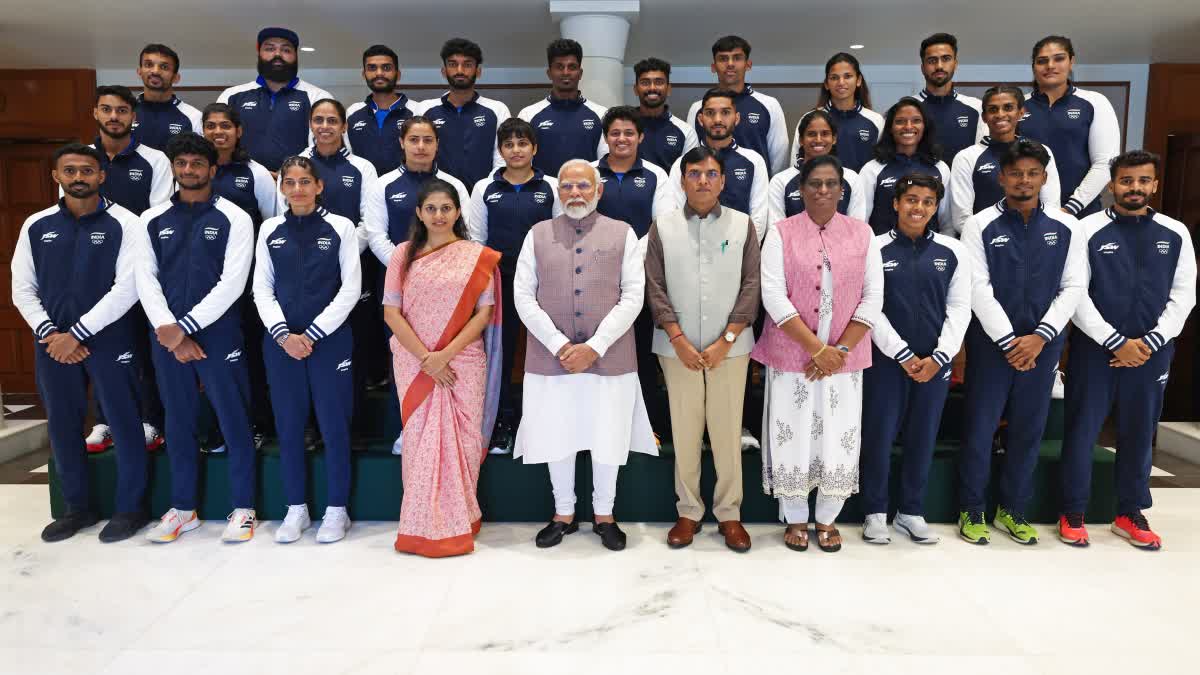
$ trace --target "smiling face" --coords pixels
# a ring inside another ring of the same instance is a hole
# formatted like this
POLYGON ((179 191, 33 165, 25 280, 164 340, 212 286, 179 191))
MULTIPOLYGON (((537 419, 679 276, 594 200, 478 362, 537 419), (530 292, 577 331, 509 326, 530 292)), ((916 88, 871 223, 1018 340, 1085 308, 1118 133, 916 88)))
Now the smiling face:
POLYGON ((578 89, 579 82, 583 73, 582 67, 578 59, 574 55, 554 57, 546 71, 554 92, 562 97, 573 96, 578 89))
POLYGON ((1132 212, 1140 211, 1148 206, 1150 198, 1157 192, 1158 182, 1154 164, 1145 164, 1137 166, 1118 167, 1116 174, 1110 183, 1116 204, 1122 209, 1132 212))
POLYGON ((212 142, 219 154, 234 150, 238 141, 241 137, 243 132, 242 128, 235 125, 224 113, 213 113, 206 118, 203 124, 203 131, 205 138, 212 142))
POLYGON ((387 55, 368 56, 363 65, 363 77, 370 90, 374 93, 388 93, 394 91, 400 75, 399 69, 394 61, 387 55))
POLYGON ((827 212, 835 211, 842 194, 842 185, 837 170, 831 166, 820 166, 812 170, 804 182, 801 189, 806 209, 827 212))
POLYGON ((316 205, 317 198, 323 190, 323 183, 302 165, 293 165, 288 167, 280 178, 280 189, 292 209, 309 213, 316 205))
POLYGON ((923 230, 937 210, 938 202, 936 191, 925 186, 915 185, 908 188, 893 200, 893 206, 898 215, 898 223, 901 229, 908 232, 923 230))
POLYGON ((127 137, 130 133, 135 116, 132 106, 120 97, 111 95, 100 96, 93 110, 93 116, 101 133, 109 138, 118 139, 127 137))
POLYGON ((1015 138, 1017 126, 1023 114, 1023 102, 1010 93, 1000 93, 990 97, 983 107, 982 117, 989 130, 990 138, 1001 140, 1015 138))
POLYGON ((892 123, 891 131, 898 153, 908 155, 914 154, 923 137, 925 121, 920 109, 909 105, 898 109, 892 123))
POLYGON ((742 49, 738 48, 730 51, 717 52, 710 69, 717 75, 721 87, 738 91, 743 87, 746 74, 752 67, 752 62, 742 49))
POLYGON ((1040 89, 1049 89, 1067 84, 1074 62, 1074 58, 1070 56, 1065 45, 1054 42, 1049 42, 1040 49, 1034 59, 1033 68, 1035 79, 1040 89))
POLYGON ((172 169, 175 180, 181 189, 190 190, 202 190, 208 187, 215 175, 217 167, 209 163, 207 158, 198 154, 182 154, 175 157, 172 161, 172 169))
POLYGON ((820 117, 815 117, 809 121, 802 134, 801 141, 803 156, 807 159, 832 153, 836 141, 836 137, 827 121, 820 117))
POLYGON ((1029 157, 1022 157, 1011 165, 1003 168, 999 176, 999 181, 1009 199, 1019 203, 1027 203, 1038 198, 1041 189, 1045 184, 1047 177, 1045 167, 1036 159, 1029 157))
POLYGON ((330 103, 323 103, 312 110, 310 117, 310 129, 318 146, 327 147, 340 147, 342 143, 342 135, 345 131, 346 125, 336 107, 330 103))
POLYGON ((55 167, 52 171, 52 177, 69 197, 76 199, 87 199, 97 194, 106 175, 95 158, 85 155, 66 154, 60 157, 55 167))
POLYGON ((452 235, 454 227, 459 218, 460 212, 449 195, 439 191, 430 193, 422 203, 418 205, 418 217, 424 225, 432 238, 440 238, 452 235))
POLYGON ((179 81, 179 77, 174 60, 165 54, 151 53, 142 54, 137 70, 137 74, 147 90, 162 92, 168 91, 179 81))
POLYGON ((671 87, 666 73, 659 71, 645 71, 635 82, 634 91, 641 105, 646 108, 653 109, 665 105, 671 92, 671 87))
POLYGON ((934 44, 927 47, 923 55, 921 67, 927 86, 932 88, 945 86, 953 79, 957 65, 957 58, 952 47, 948 44, 934 44))
POLYGON ((643 134, 639 133, 634 123, 627 120, 619 119, 613 121, 605 134, 605 138, 610 150, 610 155, 614 158, 625 160, 636 157, 639 145, 643 139, 643 134))
POLYGON ((836 105, 848 106, 853 103, 857 89, 861 84, 861 76, 850 63, 839 62, 831 66, 824 81, 824 86, 830 93, 830 97, 836 105))

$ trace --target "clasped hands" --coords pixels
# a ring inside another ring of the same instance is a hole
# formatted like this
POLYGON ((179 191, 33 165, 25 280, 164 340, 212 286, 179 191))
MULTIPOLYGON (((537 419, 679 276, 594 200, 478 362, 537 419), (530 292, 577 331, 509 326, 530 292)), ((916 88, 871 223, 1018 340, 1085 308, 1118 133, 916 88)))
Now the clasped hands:
POLYGON ((671 342, 677 356, 684 366, 693 371, 708 370, 718 367, 728 354, 733 344, 720 337, 702 351, 697 350, 695 346, 691 344, 685 336, 681 335, 671 342))
POLYGON ((184 333, 182 328, 175 322, 157 327, 155 332, 158 342, 173 355, 181 363, 185 363, 206 358, 206 354, 196 341, 184 333))
POLYGON ((584 343, 577 344, 569 342, 559 349, 556 355, 561 365, 568 373, 575 374, 581 373, 589 369, 599 357, 598 353, 591 347, 584 343))
POLYGON ((38 341, 46 347, 47 354, 56 362, 71 365, 80 363, 90 355, 90 350, 82 344, 69 332, 63 333, 55 331, 38 341))

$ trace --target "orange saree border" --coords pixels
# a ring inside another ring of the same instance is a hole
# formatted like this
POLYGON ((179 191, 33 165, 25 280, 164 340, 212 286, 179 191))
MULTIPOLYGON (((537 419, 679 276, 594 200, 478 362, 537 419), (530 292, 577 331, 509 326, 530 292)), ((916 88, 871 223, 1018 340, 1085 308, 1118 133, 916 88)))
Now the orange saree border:
POLYGON ((423 537, 399 534, 394 544, 394 548, 397 552, 414 554, 432 558, 450 557, 471 553, 474 549, 474 536, 478 534, 481 528, 481 519, 472 523, 470 533, 438 540, 430 539, 423 537))

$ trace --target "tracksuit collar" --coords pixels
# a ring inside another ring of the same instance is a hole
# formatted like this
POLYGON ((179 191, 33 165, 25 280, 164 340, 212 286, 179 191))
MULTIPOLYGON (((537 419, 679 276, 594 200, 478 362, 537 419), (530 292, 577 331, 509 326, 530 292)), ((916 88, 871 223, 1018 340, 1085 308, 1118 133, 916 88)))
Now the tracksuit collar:
POLYGON ((175 107, 179 105, 181 101, 174 93, 168 101, 161 102, 155 101, 146 101, 144 98, 144 92, 138 94, 136 98, 136 104, 140 106, 150 106, 175 107))
POLYGON ((308 224, 313 218, 324 219, 329 213, 324 207, 318 204, 312 213, 302 216, 295 215, 289 206, 284 215, 286 224, 308 224))
POLYGON ((556 98, 552 95, 548 95, 546 99, 551 107, 572 110, 576 109, 584 105, 587 100, 580 92, 574 99, 560 99, 556 98))
MULTIPOLYGON (((396 101, 390 106, 386 110, 390 112, 399 108, 405 107, 408 100, 407 96, 400 92, 396 101)), ((381 110, 375 102, 372 95, 368 95, 365 100, 365 103, 369 110, 374 113, 381 110)))
MULTIPOLYGON (((295 77, 277 92, 272 92, 272 96, 290 89, 295 89, 300 81, 299 76, 295 77)), ((259 75, 255 81, 260 87, 268 88, 267 82, 263 76, 259 75)))
POLYGON ((942 104, 959 99, 959 95, 956 89, 952 88, 951 93, 945 96, 935 95, 929 93, 927 89, 922 89, 919 93, 919 98, 923 101, 927 101, 934 104, 942 104))
POLYGON ((106 212, 113 202, 103 197, 100 198, 97 207, 94 211, 85 214, 77 219, 71 211, 67 208, 65 196, 57 200, 61 214, 73 221, 82 222, 92 220, 98 217, 106 212))
POLYGON ((863 108, 861 101, 857 100, 853 109, 844 111, 836 108, 833 104, 832 99, 824 105, 824 110, 832 115, 837 115, 845 118, 849 118, 859 116, 863 108))
MULTIPOLYGON (((461 108, 449 102, 449 92, 440 97, 441 104, 449 109, 458 110, 461 108)), ((479 91, 475 91, 471 99, 466 102, 462 107, 463 108, 477 103, 477 102, 480 97, 479 91)))
POLYGON ((93 145, 101 154, 104 158, 106 163, 110 161, 115 161, 119 158, 125 158, 132 155, 136 152, 138 146, 140 145, 135 135, 131 132, 131 141, 129 145, 110 160, 108 158, 107 152, 104 148, 101 137, 97 136, 94 140, 93 145))
POLYGON ((309 147, 308 152, 310 157, 315 160, 319 160, 328 163, 333 161, 339 156, 343 158, 348 159, 351 154, 350 150, 344 144, 332 155, 323 155, 319 153, 315 145, 309 147))
MULTIPOLYGON (((888 232, 893 241, 900 241, 907 243, 915 244, 918 242, 911 239, 905 234, 900 231, 899 226, 895 226, 888 232)), ((920 240, 932 241, 934 237, 934 231, 926 225, 924 236, 917 238, 920 240)))
MULTIPOLYGON (((494 171, 492 175, 493 180, 510 186, 513 185, 504 178, 505 166, 501 166, 494 171)), ((545 175, 541 170, 535 168, 532 177, 527 181, 520 185, 529 185, 533 183, 544 181, 545 175)))
MULTIPOLYGON (((611 173, 617 173, 610 168, 608 160, 609 155, 605 154, 597 163, 597 168, 603 171, 607 171, 611 173)), ((643 164, 641 158, 636 158, 631 168, 625 173, 639 172, 643 170, 643 164)))
POLYGON ((1157 212, 1153 208, 1148 208, 1146 214, 1141 216, 1128 216, 1119 214, 1114 207, 1110 207, 1104 211, 1106 215, 1111 220, 1119 224, 1141 225, 1152 221, 1157 212))

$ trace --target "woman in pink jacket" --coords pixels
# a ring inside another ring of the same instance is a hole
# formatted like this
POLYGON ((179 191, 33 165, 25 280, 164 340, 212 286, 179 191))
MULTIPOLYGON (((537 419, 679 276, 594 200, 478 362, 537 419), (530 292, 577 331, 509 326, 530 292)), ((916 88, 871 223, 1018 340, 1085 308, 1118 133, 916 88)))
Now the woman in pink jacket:
POLYGON ((871 365, 870 340, 866 338, 882 308, 883 273, 880 252, 867 223, 838 213, 843 169, 836 157, 827 154, 804 163, 800 182, 806 210, 773 225, 763 241, 761 262, 763 303, 770 319, 751 356, 767 367, 762 437, 764 491, 780 500, 780 519, 787 524, 783 542, 792 550, 808 549, 809 493, 817 489, 815 516, 818 547, 830 553, 841 549, 841 537, 834 523, 846 499, 858 490, 862 403, 862 371, 871 365))

